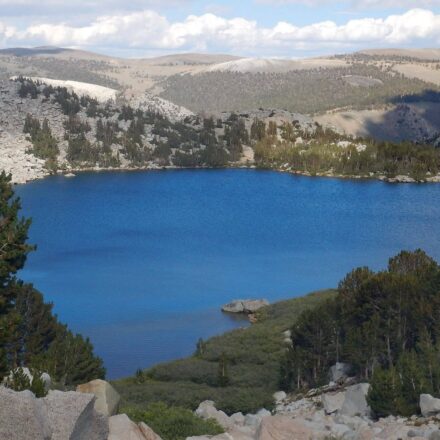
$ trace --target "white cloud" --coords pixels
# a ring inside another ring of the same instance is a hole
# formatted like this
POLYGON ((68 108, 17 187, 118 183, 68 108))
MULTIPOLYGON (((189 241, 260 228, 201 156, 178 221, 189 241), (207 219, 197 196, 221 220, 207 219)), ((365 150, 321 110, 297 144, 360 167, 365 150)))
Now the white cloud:
POLYGON ((112 48, 169 51, 224 51, 242 54, 251 54, 291 56, 297 51, 308 50, 338 49, 406 45, 432 46, 440 44, 440 16, 429 10, 421 9, 413 9, 399 15, 391 15, 385 18, 365 18, 350 20, 340 26, 332 21, 325 21, 303 26, 297 26, 293 23, 281 22, 272 27, 260 27, 257 22, 241 18, 228 19, 209 13, 197 16, 192 14, 182 21, 171 22, 164 16, 150 10, 121 15, 108 15, 99 17, 86 26, 75 26, 61 23, 57 24, 45 23, 32 25, 20 30, 0 22, 0 42, 4 44, 78 46, 86 48, 105 48, 110 54, 112 48))
POLYGON ((301 4, 317 7, 327 5, 335 5, 335 6, 343 4, 357 9, 380 8, 383 10, 385 8, 418 8, 422 7, 431 8, 440 6, 440 0, 341 0, 337 1, 333 0, 254 0, 258 3, 274 5, 301 4))

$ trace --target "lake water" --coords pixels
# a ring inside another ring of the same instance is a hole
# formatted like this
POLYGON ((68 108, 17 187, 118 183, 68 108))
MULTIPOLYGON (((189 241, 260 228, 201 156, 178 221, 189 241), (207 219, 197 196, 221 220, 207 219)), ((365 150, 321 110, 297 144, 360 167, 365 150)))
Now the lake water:
POLYGON ((90 337, 98 354, 103 357, 110 378, 125 377, 141 367, 191 354, 199 337, 207 337, 247 323, 220 313, 221 305, 235 298, 266 298, 272 301, 297 296, 318 289, 332 287, 352 268, 363 265, 378 269, 386 267, 388 258, 402 249, 423 248, 440 261, 440 186, 433 184, 394 185, 375 181, 359 181, 300 177, 268 171, 244 170, 185 170, 181 171, 86 173, 73 178, 52 177, 17 187, 25 215, 34 218, 30 233, 31 242, 38 245, 21 274, 24 279, 33 282, 54 305, 59 318, 74 330, 90 337))

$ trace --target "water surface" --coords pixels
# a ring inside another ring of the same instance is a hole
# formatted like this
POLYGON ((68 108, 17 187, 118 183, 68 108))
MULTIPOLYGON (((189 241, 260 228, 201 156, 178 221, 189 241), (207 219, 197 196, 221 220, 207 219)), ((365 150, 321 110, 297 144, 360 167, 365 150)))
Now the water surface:
POLYGON ((396 185, 375 181, 358 181, 301 177, 267 171, 245 170, 180 171, 85 173, 71 179, 58 176, 17 187, 26 216, 33 216, 30 239, 39 247, 29 258, 21 277, 35 284, 55 306, 57 315, 74 330, 90 337, 98 354, 104 358, 109 378, 131 375, 136 369, 193 353, 198 337, 206 337, 246 324, 220 313, 221 304, 235 298, 264 297, 272 301, 304 294, 310 291, 334 286, 353 267, 364 265, 377 269, 385 267, 389 257, 402 249, 423 248, 440 261, 440 185, 396 185))

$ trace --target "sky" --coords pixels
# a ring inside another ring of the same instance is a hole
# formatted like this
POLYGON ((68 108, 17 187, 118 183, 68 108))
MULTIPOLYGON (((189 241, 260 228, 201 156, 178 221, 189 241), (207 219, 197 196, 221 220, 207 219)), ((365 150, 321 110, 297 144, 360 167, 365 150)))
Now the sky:
POLYGON ((53 46, 79 48, 109 55, 128 57, 144 57, 187 52, 221 53, 253 57, 293 58, 350 52, 367 48, 404 47, 415 48, 440 47, 440 0, 346 0, 342 1, 318 0, 128 0, 0 0, 0 48, 15 47, 53 46))

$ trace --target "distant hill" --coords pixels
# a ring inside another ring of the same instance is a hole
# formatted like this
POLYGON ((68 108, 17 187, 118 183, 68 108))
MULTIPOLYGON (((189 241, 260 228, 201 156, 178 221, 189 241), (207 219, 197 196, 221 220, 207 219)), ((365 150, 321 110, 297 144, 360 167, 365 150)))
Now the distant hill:
POLYGON ((339 130, 357 134, 365 134, 397 140, 401 138, 419 139, 438 129, 437 119, 431 114, 436 105, 426 105, 427 91, 433 92, 429 101, 440 92, 440 49, 374 49, 339 55, 304 59, 274 59, 242 57, 223 54, 184 53, 149 58, 125 59, 74 49, 45 46, 32 48, 12 48, 0 50, 0 79, 5 80, 14 75, 48 78, 52 80, 75 81, 117 90, 119 95, 132 102, 165 99, 169 108, 185 108, 192 112, 214 114, 231 111, 248 112, 259 108, 285 110, 289 112, 308 114, 327 122, 339 130), (394 107, 413 94, 416 98, 411 101, 411 111, 404 114, 404 129, 399 126, 401 118, 394 107))

